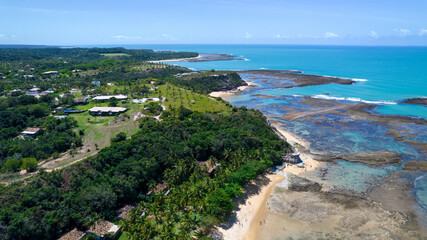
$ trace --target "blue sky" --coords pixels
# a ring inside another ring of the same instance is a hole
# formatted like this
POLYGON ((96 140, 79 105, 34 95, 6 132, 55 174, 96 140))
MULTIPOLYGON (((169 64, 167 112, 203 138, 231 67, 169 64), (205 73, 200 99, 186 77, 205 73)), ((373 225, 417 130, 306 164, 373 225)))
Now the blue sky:
POLYGON ((237 0, 231 1, 215 0, 114 0, 0 0, 0 44, 38 44, 61 45, 106 44, 178 44, 182 43, 205 44, 213 43, 224 44, 298 44, 365 45, 427 45, 427 0, 302 0, 298 1, 282 0, 237 0))

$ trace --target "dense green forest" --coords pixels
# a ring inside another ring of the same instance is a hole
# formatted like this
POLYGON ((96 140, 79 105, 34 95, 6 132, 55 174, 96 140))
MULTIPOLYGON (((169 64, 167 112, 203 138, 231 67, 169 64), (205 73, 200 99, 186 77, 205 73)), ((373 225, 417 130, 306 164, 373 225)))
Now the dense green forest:
POLYGON ((145 49, 136 49, 114 48, 73 48, 69 47, 65 48, 57 47, 52 47, 48 48, 0 48, 0 58, 3 61, 22 61, 41 60, 45 61, 54 60, 69 60, 77 63, 82 62, 102 60, 110 56, 104 54, 113 54, 117 58, 122 58, 140 60, 146 61, 153 60, 196 57, 199 53, 191 52, 156 51, 145 49))
POLYGON ((228 116, 214 114, 193 112, 184 108, 172 111, 161 123, 147 117, 140 123, 140 131, 128 140, 117 141, 94 157, 63 170, 40 174, 27 184, 15 183, 7 187, 1 186, 0 203, 2 207, 0 211, 0 218, 3 227, 0 234, 6 239, 53 239, 75 226, 83 229, 99 218, 114 220, 114 210, 126 203, 141 201, 139 211, 146 211, 143 217, 136 213, 126 224, 126 228, 135 238, 174 237, 185 239, 193 235, 201 236, 207 233, 212 226, 227 218, 233 209, 232 199, 240 194, 244 184, 271 166, 280 162, 281 153, 289 150, 289 146, 274 133, 260 112, 252 110, 236 109, 228 116), (155 184, 165 181, 168 189, 172 189, 171 194, 165 196, 163 192, 147 196, 146 194, 155 184), (218 166, 212 174, 207 174, 197 163, 208 161, 218 166))
POLYGON ((170 81, 175 84, 192 90, 196 92, 207 94, 214 91, 225 91, 235 89, 240 86, 246 84, 236 72, 226 71, 210 71, 206 72, 201 72, 197 74, 178 76, 180 77, 171 78, 170 81))
POLYGON ((138 204, 130 218, 119 223, 131 239, 205 239, 213 226, 228 219, 233 208, 232 199, 240 195, 245 184, 272 166, 281 162, 281 154, 290 150, 290 146, 276 135, 259 111, 232 107, 227 102, 210 98, 206 95, 212 91, 233 89, 245 83, 237 73, 228 71, 214 71, 194 72, 185 68, 156 63, 149 63, 145 60, 198 56, 197 53, 156 52, 149 50, 62 48, 0 49, 1 64, 0 69, 0 179, 8 179, 8 185, 0 184, 0 239, 55 239, 76 227, 84 231, 100 218, 117 223, 115 211, 126 204, 138 204), (119 116, 95 117, 83 112, 94 106, 113 106, 113 101, 102 103, 91 100, 85 105, 77 105, 75 98, 90 98, 100 95, 124 94, 131 98, 157 98, 159 102, 135 103, 131 101, 114 101, 114 105, 129 108, 128 112, 119 116), (29 127, 41 128, 37 138, 21 138, 21 132, 29 127), (60 154, 65 162, 45 170, 41 161, 56 162, 60 154), (62 118, 54 118, 64 114, 63 109, 82 109, 82 113, 62 118), (110 136, 105 144, 98 150, 98 143, 106 136, 110 136), (31 172, 20 179, 20 168, 31 172), (74 158, 73 151, 79 152, 81 158, 74 158), (139 114, 160 118, 146 117, 138 118, 139 114), (71 152, 68 160, 65 152, 71 152), (45 71, 56 71, 46 75, 45 71))
POLYGON ((77 126, 77 122, 73 118, 57 119, 53 117, 47 117, 51 114, 53 97, 46 94, 39 99, 32 96, 22 95, 20 96, 12 96, 0 99, 0 172, 12 172, 19 169, 10 166, 12 162, 19 163, 21 159, 31 157, 39 161, 47 158, 51 156, 55 153, 57 154, 66 151, 72 147, 75 148, 82 146, 82 141, 81 136, 77 135, 72 129, 77 126), (42 127, 38 136, 38 140, 19 137, 20 133, 28 127, 37 127, 42 127))

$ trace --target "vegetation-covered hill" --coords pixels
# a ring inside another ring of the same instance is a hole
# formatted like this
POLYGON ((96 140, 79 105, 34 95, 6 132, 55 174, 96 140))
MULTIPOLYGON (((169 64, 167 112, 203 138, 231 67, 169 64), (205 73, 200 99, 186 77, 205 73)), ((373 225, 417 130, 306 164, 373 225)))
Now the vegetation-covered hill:
POLYGON ((174 236, 182 239, 206 234, 211 226, 228 217, 233 208, 232 198, 239 195, 244 184, 269 167, 280 162, 281 152, 289 150, 289 146, 272 131, 260 112, 252 110, 236 109, 227 116, 215 114, 193 112, 184 108, 171 111, 171 115, 159 123, 149 117, 140 123, 141 130, 130 139, 116 142, 104 149, 97 155, 83 162, 59 171, 40 174, 27 184, 19 183, 0 187, 0 220, 3 227, 0 234, 7 239, 53 239, 75 226, 82 228, 89 226, 98 218, 114 220, 114 210, 126 203, 139 201, 146 214, 142 217, 137 213, 126 224, 126 229, 135 237, 153 238, 157 236, 164 239, 174 236), (146 195, 151 188, 162 182, 166 183, 166 190, 153 195, 146 195), (199 163, 207 162, 217 167, 212 174, 206 173, 199 163), (165 193, 168 189, 172 190, 166 197, 165 193))
POLYGON ((235 72, 193 72, 186 68, 145 62, 156 58, 189 57, 194 53, 155 52, 147 50, 103 49, 18 48, 14 49, 0 49, 0 55, 7 58, 1 61, 0 80, 0 180, 7 179, 8 185, 0 184, 0 239, 55 239, 75 227, 86 231, 96 220, 103 219, 115 222, 123 226, 128 236, 137 239, 202 239, 206 237, 212 226, 228 218, 233 208, 232 199, 241 194, 242 186, 270 167, 281 162, 281 152, 291 150, 288 144, 276 136, 260 112, 243 108, 234 108, 224 101, 211 98, 206 94, 214 91, 232 89, 245 83, 235 72), (95 106, 124 106, 128 112, 115 116, 92 116, 86 111, 95 106), (139 204, 128 220, 117 221, 115 211, 126 204, 139 204), (100 95, 124 94, 131 99, 121 102, 116 99, 100 103, 90 98, 100 95), (21 139, 21 132, 28 127, 41 128, 37 138, 21 139), (64 118, 65 109, 82 111, 64 118), (76 98, 90 99, 86 105, 78 105, 76 98), (33 173, 20 176, 19 169, 25 169, 33 173), (45 74, 47 70, 55 72, 45 74))

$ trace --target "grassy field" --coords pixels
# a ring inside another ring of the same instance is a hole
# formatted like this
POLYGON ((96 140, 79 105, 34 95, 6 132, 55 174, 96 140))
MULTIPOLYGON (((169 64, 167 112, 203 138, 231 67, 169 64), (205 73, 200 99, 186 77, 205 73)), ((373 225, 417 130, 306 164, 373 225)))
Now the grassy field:
POLYGON ((177 108, 181 106, 181 105, 194 111, 205 112, 227 112, 231 110, 231 107, 222 102, 215 100, 208 96, 195 93, 189 90, 180 88, 169 84, 164 85, 160 85, 158 88, 158 93, 151 93, 152 97, 158 97, 159 95, 166 98, 163 103, 167 108, 172 107, 177 108))
POLYGON ((107 53, 103 54, 99 54, 106 57, 125 57, 123 56, 128 57, 132 55, 121 53, 107 53))
MULTIPOLYGON (((125 102, 118 102, 118 107, 124 107, 128 109, 126 112, 117 116, 93 116, 89 114, 88 109, 97 106, 108 106, 108 102, 91 101, 86 105, 79 105, 74 108, 85 111, 82 113, 68 115, 73 118, 78 122, 78 126, 75 131, 83 130, 84 134, 83 139, 83 147, 75 151, 70 151, 62 155, 60 158, 49 161, 42 165, 43 168, 50 169, 54 169, 61 168, 95 154, 101 149, 110 145, 110 140, 120 132, 124 132, 129 137, 136 133, 139 129, 139 121, 134 118, 139 113, 145 113, 144 108, 145 103, 133 103, 131 99, 125 102)), ((168 109, 172 107, 177 108, 183 106, 194 111, 205 112, 221 112, 225 115, 231 111, 231 107, 225 103, 217 100, 205 95, 194 93, 189 90, 183 89, 173 85, 167 84, 156 86, 158 89, 149 93, 148 97, 156 98, 161 97, 163 100, 162 104, 168 109)), ((108 86, 106 91, 110 92, 123 90, 124 86, 108 86)), ((150 84, 146 84, 147 87, 154 87, 150 84)))

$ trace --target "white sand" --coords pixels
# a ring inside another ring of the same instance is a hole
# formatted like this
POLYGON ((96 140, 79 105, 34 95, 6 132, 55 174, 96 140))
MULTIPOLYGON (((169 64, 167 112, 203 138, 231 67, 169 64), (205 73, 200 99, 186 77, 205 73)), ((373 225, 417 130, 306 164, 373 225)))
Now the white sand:
POLYGON ((163 60, 147 61, 153 63, 168 62, 181 61, 185 61, 194 59, 198 59, 201 58, 201 55, 196 56, 198 57, 187 58, 171 59, 163 60))
POLYGON ((269 185, 263 186, 260 190, 260 194, 249 197, 244 204, 239 205, 239 211, 236 212, 238 221, 233 224, 231 228, 228 229, 218 228, 223 235, 225 240, 233 240, 254 239, 257 233, 260 226, 260 220, 262 224, 267 212, 266 206, 266 202, 271 193, 274 186, 284 180, 286 178, 282 175, 278 174, 270 174, 266 176, 270 181, 269 185))
POLYGON ((256 84, 252 82, 243 80, 249 85, 245 86, 241 86, 234 90, 227 91, 223 91, 211 92, 209 95, 212 97, 220 97, 225 100, 226 100, 231 97, 231 96, 236 95, 242 92, 251 87, 257 86, 256 85, 256 84))
MULTIPOLYGON (((272 181, 266 186, 262 187, 260 193, 251 197, 243 204, 239 205, 239 210, 236 212, 237 220, 231 228, 227 229, 219 228, 219 230, 223 235, 225 240, 251 240, 257 238, 258 232, 267 215, 267 208, 266 203, 271 194, 274 187, 285 179, 285 176, 280 174, 270 174, 266 176, 272 181)), ((281 171, 284 173, 291 173, 297 175, 308 171, 312 171, 322 164, 322 163, 313 159, 306 154, 301 153, 300 156, 304 163, 304 167, 298 167, 293 164, 287 164, 285 168, 281 171)), ((285 137, 290 144, 294 145, 296 143, 305 147, 309 147, 309 143, 305 142, 288 132, 281 129, 276 125, 277 130, 285 137)))

